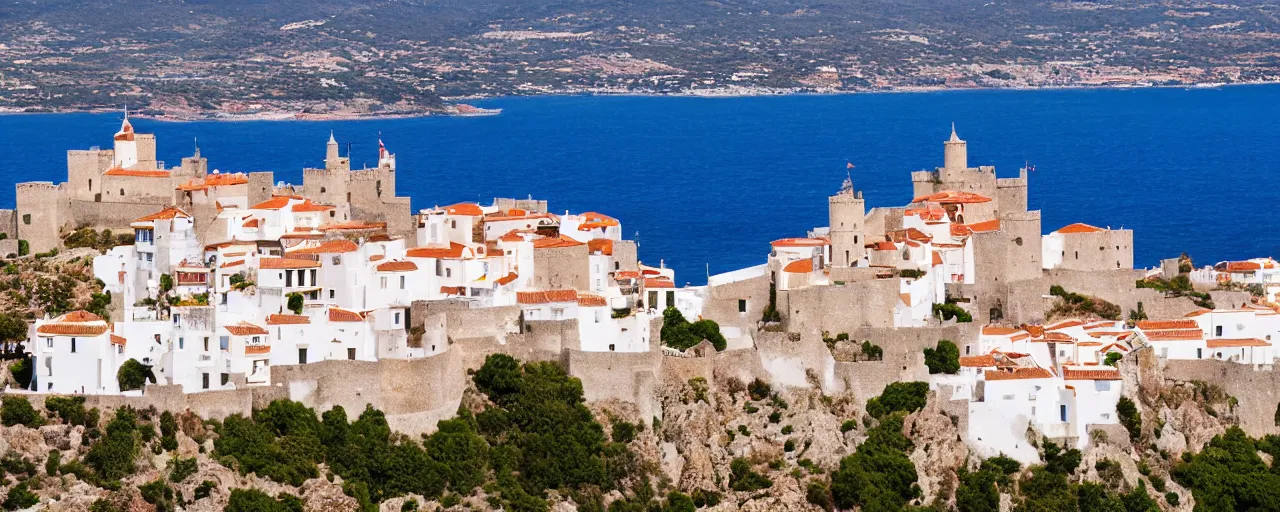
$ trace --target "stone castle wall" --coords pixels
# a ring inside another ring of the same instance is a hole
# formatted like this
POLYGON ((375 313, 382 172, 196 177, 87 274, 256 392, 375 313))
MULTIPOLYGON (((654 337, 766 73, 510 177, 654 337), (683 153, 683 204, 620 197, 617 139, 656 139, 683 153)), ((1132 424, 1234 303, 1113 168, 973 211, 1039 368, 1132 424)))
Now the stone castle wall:
POLYGON ((1118 229, 1087 233, 1069 233, 1063 235, 1063 251, 1061 268, 1070 270, 1087 271, 1133 269, 1133 230, 1118 229))
POLYGON ((778 293, 778 302, 786 321, 787 330, 804 334, 812 334, 824 332, 847 332, 866 327, 893 327, 894 309, 899 298, 899 279, 872 279, 837 285, 805 288, 778 293))
POLYGON ((1165 378, 1184 382, 1196 380, 1218 385, 1230 396, 1239 400, 1235 410, 1240 420, 1240 427, 1251 436, 1258 437, 1280 433, 1280 426, 1276 426, 1275 415, 1280 403, 1280 375, 1269 366, 1246 365, 1223 361, 1203 360, 1172 360, 1166 362, 1163 372, 1165 378))
POLYGON ((533 287, 539 289, 570 289, 585 290, 590 288, 589 275, 589 248, 587 244, 568 247, 540 248, 534 250, 534 270, 533 287))

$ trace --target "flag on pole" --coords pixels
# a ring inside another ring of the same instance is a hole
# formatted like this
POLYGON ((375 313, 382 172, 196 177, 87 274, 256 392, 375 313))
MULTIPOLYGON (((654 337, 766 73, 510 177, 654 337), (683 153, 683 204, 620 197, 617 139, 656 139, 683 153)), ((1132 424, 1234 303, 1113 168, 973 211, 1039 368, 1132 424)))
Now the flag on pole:
POLYGON ((379 159, 387 157, 387 151, 383 142, 379 137, 378 143, 379 147, 379 159))
POLYGON ((850 162, 847 162, 847 169, 851 169, 855 168, 855 165, 850 162))

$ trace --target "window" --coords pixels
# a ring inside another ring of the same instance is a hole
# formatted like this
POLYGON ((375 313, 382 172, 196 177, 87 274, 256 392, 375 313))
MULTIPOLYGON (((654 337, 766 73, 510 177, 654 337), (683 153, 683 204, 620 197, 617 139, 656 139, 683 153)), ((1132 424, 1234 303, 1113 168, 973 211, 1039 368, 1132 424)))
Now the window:
POLYGON ((48 348, 52 348, 53 346, 53 338, 46 338, 47 349, 48 348))
POLYGON ((310 281, 312 286, 315 286, 317 283, 317 270, 313 269, 311 270, 310 271, 310 281))
POLYGON ((1064 422, 1068 421, 1067 420, 1067 407, 1064 403, 1064 405, 1060 405, 1060 420, 1064 422))
POLYGON ((124 346, 122 345, 118 345, 116 346, 117 350, 117 354, 123 354, 124 352, 124 346))
POLYGON ((203 350, 207 352, 208 350, 209 352, 210 344, 210 338, 208 337, 204 337, 203 342, 203 350))
POLYGON ((252 343, 255 344, 259 344, 260 342, 260 336, 255 336, 253 337, 252 338, 252 343))
POLYGON ((738 302, 738 312, 743 313, 747 312, 747 301, 744 299, 739 299, 738 302))
POLYGON ((221 336, 219 342, 219 346, 220 350, 228 350, 229 346, 229 336, 221 336))
POLYGON ((329 291, 329 297, 330 299, 334 299, 335 297, 335 290, 331 289, 329 291))
POLYGON ((1223 326, 1216 326, 1215 329, 1215 336, 1219 336, 1219 337, 1223 335, 1223 326))
POLYGON ((297 271, 298 273, 298 286, 306 286, 306 271, 301 269, 297 271))
POLYGON ((210 389, 210 373, 202 373, 202 389, 210 389))
POLYGON ((31 214, 24 214, 22 218, 24 224, 26 225, 30 225, 31 223, 31 214))
POLYGON ((77 351, 77 345, 76 338, 70 338, 70 348, 71 348, 70 352, 72 353, 76 353, 77 351))
POLYGON ((121 188, 120 190, 119 188, 120 196, 124 196, 125 195, 125 191, 124 188, 121 188))
POLYGON ((400 312, 396 312, 395 314, 394 312, 394 324, 399 326, 400 322, 400 317, 401 313, 400 312))
POLYGON ((1202 348, 1198 348, 1196 349, 1197 359, 1202 359, 1202 348))
POLYGON ((356 358, 356 349, 354 348, 348 348, 347 351, 347 356, 348 360, 355 360, 356 358))
POLYGON ((220 378, 221 385, 226 386, 229 382, 229 374, 227 373, 222 373, 221 376, 221 380, 220 378))
POLYGON ((401 276, 399 277, 400 287, 401 290, 405 289, 406 285, 406 276, 401 276))
POLYGON ((675 300, 675 291, 668 291, 666 294, 666 306, 670 307, 675 305, 676 301, 675 300))
POLYGON ((380 278, 381 289, 386 289, 387 287, 387 278, 384 276, 380 278))
POLYGON ((298 348, 298 358, 299 364, 307 364, 307 348, 298 348))
POLYGON ((615 344, 609 344, 608 349, 609 347, 609 351, 615 351, 615 344))
POLYGON ((446 268, 445 271, 445 277, 451 277, 452 275, 451 269, 446 268))
POLYGON ((183 337, 179 337, 179 341, 178 346, 179 350, 183 350, 185 346, 184 339, 183 337))
POLYGON ((457 227, 456 220, 452 220, 454 221, 451 221, 451 228, 455 228, 457 227))
POLYGON ((965 355, 970 355, 971 350, 971 346, 970 345, 966 345, 965 348, 965 355))
POLYGON ((658 299, 658 292, 652 290, 648 292, 648 302, 649 300, 648 306, 651 308, 656 308, 658 299))
POLYGON ((293 276, 292 271, 284 271, 285 283, 285 287, 289 287, 293 286, 293 276))
POLYGON ((179 314, 174 314, 172 317, 174 325, 178 325, 180 323, 181 315, 179 314))
POLYGON ((1110 391, 1111 387, 1111 381, 1101 380, 1095 380, 1095 391, 1110 391))

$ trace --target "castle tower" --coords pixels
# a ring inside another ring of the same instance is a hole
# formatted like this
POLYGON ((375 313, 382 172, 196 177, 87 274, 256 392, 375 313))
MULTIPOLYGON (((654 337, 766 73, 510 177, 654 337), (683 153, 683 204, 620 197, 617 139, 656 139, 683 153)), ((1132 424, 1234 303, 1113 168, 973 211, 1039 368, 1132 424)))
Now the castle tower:
POLYGON ((861 193, 854 190, 851 177, 847 177, 838 193, 829 197, 829 235, 831 243, 831 266, 839 268, 855 267, 865 254, 864 220, 865 214, 865 203, 861 193))
POLYGON ((120 129, 114 136, 114 157, 112 167, 127 168, 135 166, 138 162, 138 154, 134 130, 128 118, 127 107, 124 112, 124 118, 120 129))
POLYGON ((950 139, 944 142, 944 164, 943 169, 946 171, 962 171, 967 169, 967 147, 966 142, 958 137, 953 123, 950 139))
POLYGON ((327 143, 325 161, 327 166, 337 162, 339 159, 339 147, 332 131, 331 132, 331 136, 327 143))

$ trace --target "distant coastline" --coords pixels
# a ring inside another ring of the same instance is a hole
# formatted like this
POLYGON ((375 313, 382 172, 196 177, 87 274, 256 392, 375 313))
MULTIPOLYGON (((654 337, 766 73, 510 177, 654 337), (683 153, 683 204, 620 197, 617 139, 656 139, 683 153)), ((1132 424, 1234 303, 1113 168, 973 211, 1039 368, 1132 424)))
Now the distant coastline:
MULTIPOLYGON (((985 87, 912 86, 880 89, 830 90, 817 89, 754 87, 729 87, 685 90, 674 92, 648 92, 629 90, 598 89, 551 91, 521 95, 467 95, 442 98, 453 103, 443 108, 428 108, 418 111, 361 112, 345 113, 315 113, 280 111, 274 110, 243 114, 214 111, 183 113, 154 113, 144 109, 130 115, 140 118, 170 122, 217 121, 237 122, 252 121, 343 121, 378 119, 396 119, 438 116, 459 117, 480 117, 500 114, 502 109, 481 108, 458 102, 465 101, 555 96, 648 97, 708 98, 740 98, 778 96, 816 96, 862 94, 901 94, 974 91, 1030 91, 1098 89, 1102 90, 1159 88, 1210 89, 1225 87, 1278 85, 1280 81, 1222 82, 1198 82, 1179 84, 1134 83, 1093 85, 1085 84, 1036 86, 985 87)), ((0 115, 98 113, 114 113, 119 109, 96 107, 41 110, 37 109, 17 109, 0 107, 0 115)))

